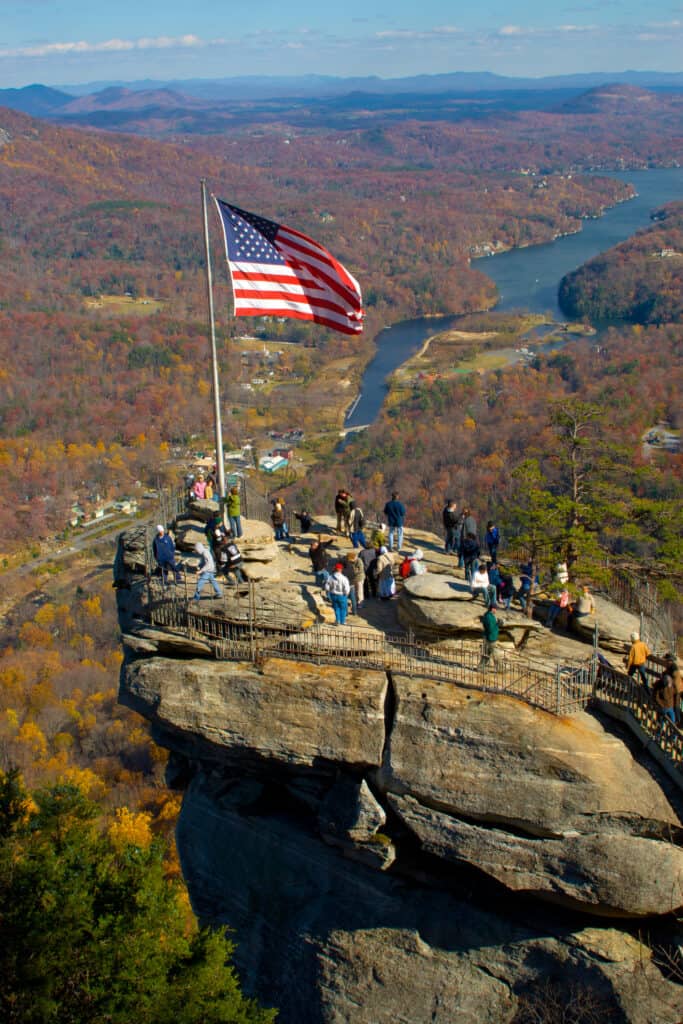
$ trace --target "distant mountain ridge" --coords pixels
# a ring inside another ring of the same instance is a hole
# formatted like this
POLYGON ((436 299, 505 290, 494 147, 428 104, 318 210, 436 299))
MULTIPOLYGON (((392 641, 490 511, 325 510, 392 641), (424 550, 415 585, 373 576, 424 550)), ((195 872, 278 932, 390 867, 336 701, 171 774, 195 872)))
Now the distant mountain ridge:
POLYGON ((55 89, 36 83, 20 89, 0 89, 0 105, 36 116, 55 116, 83 114, 106 110, 140 110, 144 107, 186 107, 278 98, 323 99, 359 94, 374 96, 503 93, 519 92, 544 93, 560 90, 578 93, 607 86, 627 85, 649 90, 683 92, 683 72, 624 71, 619 73, 596 72, 535 78, 512 78, 489 72, 458 72, 384 79, 377 76, 345 77, 318 75, 286 76, 243 76, 219 79, 158 80, 98 82, 55 89))

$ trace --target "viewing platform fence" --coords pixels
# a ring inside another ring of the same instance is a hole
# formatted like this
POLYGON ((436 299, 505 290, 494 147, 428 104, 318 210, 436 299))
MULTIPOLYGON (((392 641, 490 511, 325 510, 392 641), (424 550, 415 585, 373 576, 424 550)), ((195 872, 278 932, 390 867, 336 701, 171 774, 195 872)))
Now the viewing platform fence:
POLYGON ((304 628, 278 615, 278 610, 256 600, 253 588, 244 588, 242 605, 234 603, 227 619, 222 608, 220 616, 196 609, 181 596, 152 600, 146 608, 151 625, 183 632, 190 639, 208 643, 216 659, 260 663, 270 657, 386 672, 476 688, 487 692, 506 694, 558 715, 583 709, 593 693, 595 662, 561 665, 554 672, 520 656, 508 657, 503 650, 497 659, 488 665, 483 663, 484 645, 478 640, 441 640, 438 649, 417 640, 412 635, 386 634, 347 625, 343 629, 321 623, 304 628))

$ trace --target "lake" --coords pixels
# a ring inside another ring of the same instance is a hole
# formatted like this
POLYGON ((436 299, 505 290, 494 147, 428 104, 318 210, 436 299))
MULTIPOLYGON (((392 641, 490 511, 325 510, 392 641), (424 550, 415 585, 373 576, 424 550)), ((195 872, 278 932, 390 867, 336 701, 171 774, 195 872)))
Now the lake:
MULTIPOLYGON (((650 224, 652 211, 668 202, 683 199, 683 168, 669 168, 646 171, 609 172, 609 177, 632 183, 639 195, 609 210, 601 217, 583 221, 581 231, 542 245, 511 250, 505 253, 477 260, 475 265, 497 284, 500 299, 495 308, 502 311, 518 309, 547 314, 549 319, 564 320, 557 302, 558 287, 562 277, 599 253, 612 247, 650 224)), ((459 315, 404 321, 380 331, 375 340, 377 349, 362 378, 359 398, 344 423, 347 428, 372 423, 378 416, 386 394, 386 378, 400 365, 413 355, 430 335, 449 328, 459 320, 459 315)))

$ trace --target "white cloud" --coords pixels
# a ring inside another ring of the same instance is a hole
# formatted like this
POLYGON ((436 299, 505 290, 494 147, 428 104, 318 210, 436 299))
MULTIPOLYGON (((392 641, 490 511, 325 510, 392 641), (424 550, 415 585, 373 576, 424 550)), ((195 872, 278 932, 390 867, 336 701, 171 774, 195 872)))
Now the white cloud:
POLYGON ((0 57, 48 57, 53 55, 82 54, 104 52, 108 53, 147 50, 157 50, 173 48, 196 48, 223 42, 221 39, 208 44, 195 35, 185 35, 180 37, 170 37, 142 38, 135 40, 112 39, 99 42, 77 41, 48 43, 10 49, 0 49, 0 57))
POLYGON ((375 33, 375 38, 385 40, 434 40, 445 37, 450 37, 463 34, 463 30, 453 26, 440 26, 429 30, 384 30, 375 33))

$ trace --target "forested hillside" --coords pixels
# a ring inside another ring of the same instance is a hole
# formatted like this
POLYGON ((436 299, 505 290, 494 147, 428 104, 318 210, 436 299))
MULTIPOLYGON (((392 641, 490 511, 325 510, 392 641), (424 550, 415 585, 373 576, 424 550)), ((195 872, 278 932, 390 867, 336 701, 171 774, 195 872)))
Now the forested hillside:
MULTIPOLYGON (((305 490, 300 498, 331 506, 337 487, 345 484, 368 512, 381 511, 391 491, 398 488, 413 525, 440 529, 441 510, 449 496, 472 508, 481 527, 492 518, 515 548, 522 536, 550 565, 554 557, 580 552, 575 571, 599 577, 601 563, 609 554, 628 565, 647 565, 650 578, 681 582, 683 519, 680 497, 683 478, 683 455, 645 450, 643 433, 661 419, 681 429, 680 389, 683 378, 683 350, 679 323, 664 327, 611 329, 598 346, 592 341, 571 342, 557 353, 541 355, 503 371, 419 380, 411 391, 392 392, 378 424, 353 438, 348 447, 315 474, 315 498, 305 490)), ((473 319, 471 327, 495 329, 496 316, 473 319)), ((664 592, 675 597, 669 585, 664 592)), ((505 543, 499 555, 505 559, 505 543)))
MULTIPOLYGON (((272 416, 303 408, 310 429, 330 400, 325 365, 346 360, 344 374, 354 380, 371 351, 373 335, 381 325, 418 313, 464 312, 489 307, 495 298, 492 283, 468 263, 472 253, 547 240, 560 232, 579 230, 581 216, 593 215, 629 194, 628 186, 605 178, 527 174, 528 139, 479 131, 481 168, 474 171, 472 143, 460 160, 462 137, 446 125, 388 124, 385 129, 305 134, 290 140, 279 130, 167 143, 61 128, 6 110, 0 116, 0 268, 4 279, 0 308, 0 404, 2 489, 30 509, 33 537, 44 537, 66 523, 72 502, 99 493, 115 495, 152 479, 172 446, 211 436, 199 176, 204 174, 217 193, 301 228, 328 245, 362 281, 367 314, 365 335, 331 340, 329 332, 303 324, 272 325, 274 338, 302 343, 302 358, 286 360, 278 384, 257 407, 235 388, 228 392, 232 413, 226 424, 226 443, 234 444, 272 416), (497 169, 504 155, 508 167, 525 167, 525 172, 497 169)), ((214 230, 221 372, 228 383, 237 373, 223 341, 236 330, 229 318, 229 291, 214 230)), ((26 529, 2 500, 3 547, 7 553, 25 540, 26 529)), ((539 145, 543 127, 537 125, 535 146, 539 145)))
POLYGON ((583 317, 593 320, 609 320, 620 319, 641 324, 659 324, 682 321, 683 317, 683 203, 673 203, 654 214, 655 223, 648 229, 641 231, 634 237, 594 259, 563 279, 560 286, 559 302, 569 317, 583 317))

